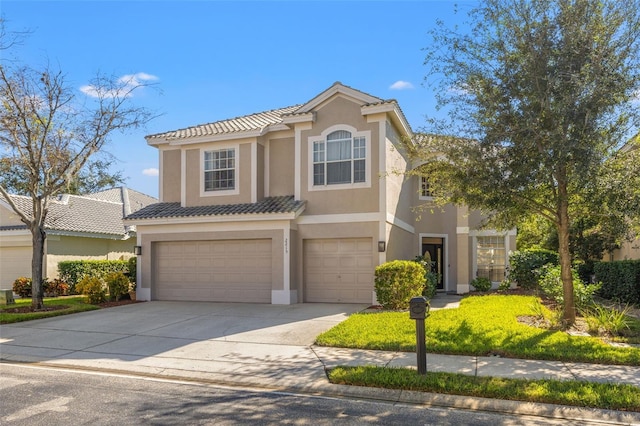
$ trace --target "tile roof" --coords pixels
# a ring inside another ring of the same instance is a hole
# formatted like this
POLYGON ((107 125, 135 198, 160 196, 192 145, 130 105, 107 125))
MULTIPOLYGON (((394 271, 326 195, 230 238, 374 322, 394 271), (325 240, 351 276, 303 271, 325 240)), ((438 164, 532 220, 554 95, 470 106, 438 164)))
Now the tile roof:
POLYGON ((296 105, 283 108, 271 110, 243 116, 195 126, 146 136, 146 139, 150 141, 154 139, 183 139, 192 137, 209 136, 224 134, 229 134, 238 132, 262 130, 271 125, 282 123, 282 116, 298 109, 301 105, 296 105))
MULTIPOLYGON (((45 223, 45 229, 52 231, 97 234, 125 237, 132 228, 122 221, 125 216, 157 201, 157 199, 141 193, 122 187, 83 196, 64 194, 50 201, 48 214, 45 223)), ((28 214, 32 212, 32 202, 30 197, 18 195, 11 195, 12 199, 20 209, 28 214)), ((15 226, 0 227, 0 230, 8 230, 19 229, 15 226)), ((22 229, 27 227, 22 225, 22 229)))
POLYGON ((151 143, 155 140, 173 140, 197 137, 223 135, 251 131, 261 131, 272 125, 281 124, 285 116, 295 116, 308 113, 305 109, 311 105, 318 99, 334 90, 347 89, 353 93, 359 94, 369 102, 362 106, 370 106, 392 104, 396 106, 403 120, 408 124, 404 113, 395 99, 385 100, 336 81, 331 87, 320 94, 307 103, 251 114, 243 116, 189 127, 171 131, 154 134, 146 136, 147 141, 151 143))
POLYGON ((173 218, 192 217, 225 216, 238 215, 260 214, 265 215, 269 214, 290 213, 294 213, 298 211, 305 205, 304 201, 295 200, 293 195, 289 196, 282 196, 268 197, 255 203, 236 204, 183 207, 177 202, 152 204, 126 217, 126 220, 145 219, 173 218))

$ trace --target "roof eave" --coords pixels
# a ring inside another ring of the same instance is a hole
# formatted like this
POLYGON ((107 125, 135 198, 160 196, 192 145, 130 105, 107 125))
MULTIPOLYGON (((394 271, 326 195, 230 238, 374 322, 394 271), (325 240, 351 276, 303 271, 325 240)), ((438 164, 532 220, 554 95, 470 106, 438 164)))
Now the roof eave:
POLYGON ((404 116, 396 101, 379 104, 361 106, 361 111, 363 115, 367 115, 379 113, 384 113, 389 114, 393 123, 400 128, 403 133, 410 137, 414 134, 411 127, 404 116))

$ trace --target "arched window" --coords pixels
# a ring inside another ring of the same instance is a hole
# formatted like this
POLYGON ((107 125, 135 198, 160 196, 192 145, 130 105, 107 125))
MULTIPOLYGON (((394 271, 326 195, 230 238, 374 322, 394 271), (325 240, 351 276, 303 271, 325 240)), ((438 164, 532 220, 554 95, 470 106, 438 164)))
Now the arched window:
POLYGON ((353 137, 351 132, 344 130, 338 130, 329 133, 324 141, 317 141, 313 142, 313 182, 314 186, 358 183, 366 181, 366 138, 362 136, 353 137))

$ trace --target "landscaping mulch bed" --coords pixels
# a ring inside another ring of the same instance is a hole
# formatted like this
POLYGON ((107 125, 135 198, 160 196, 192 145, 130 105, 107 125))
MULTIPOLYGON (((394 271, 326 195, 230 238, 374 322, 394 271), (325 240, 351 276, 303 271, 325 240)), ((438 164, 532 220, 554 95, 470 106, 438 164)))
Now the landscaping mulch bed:
MULTIPOLYGON (((116 301, 108 301, 95 305, 101 308, 106 308, 125 305, 136 303, 141 303, 144 301, 138 301, 127 299, 116 301)), ((33 312, 31 309, 31 304, 17 307, 9 307, 0 309, 1 312, 6 313, 28 313, 33 312)), ((56 305, 45 306, 37 312, 45 312, 61 310, 67 309, 69 306, 62 304, 56 305)), ((60 300, 63 302, 64 298, 60 300)))

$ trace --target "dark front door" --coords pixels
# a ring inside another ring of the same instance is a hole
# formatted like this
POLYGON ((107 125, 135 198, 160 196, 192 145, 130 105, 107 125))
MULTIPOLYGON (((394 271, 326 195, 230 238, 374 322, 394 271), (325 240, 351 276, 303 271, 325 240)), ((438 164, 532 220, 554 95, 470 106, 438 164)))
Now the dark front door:
POLYGON ((437 286, 437 290, 444 290, 445 277, 444 258, 444 240, 441 238, 424 237, 422 241, 422 253, 424 257, 428 252, 431 259, 432 266, 432 272, 436 273, 438 277, 437 286))

